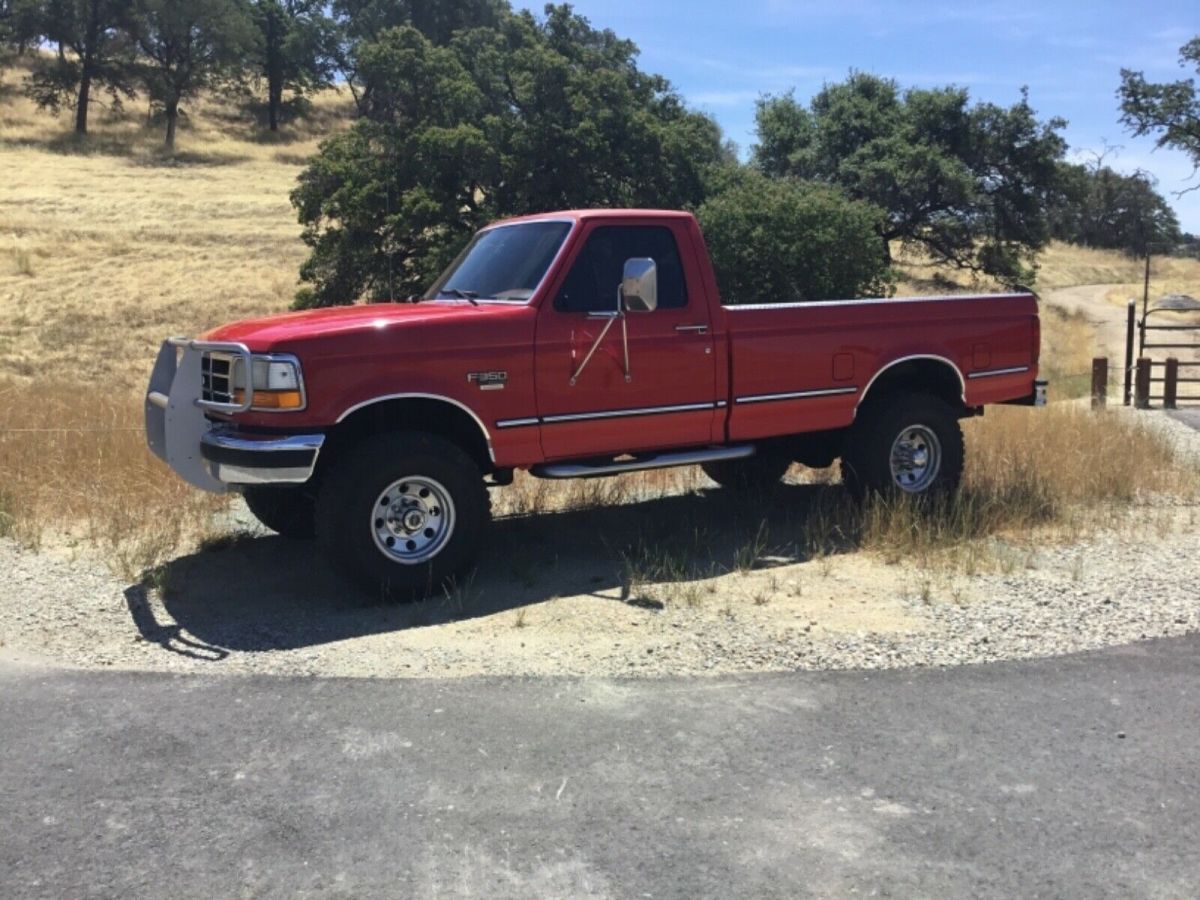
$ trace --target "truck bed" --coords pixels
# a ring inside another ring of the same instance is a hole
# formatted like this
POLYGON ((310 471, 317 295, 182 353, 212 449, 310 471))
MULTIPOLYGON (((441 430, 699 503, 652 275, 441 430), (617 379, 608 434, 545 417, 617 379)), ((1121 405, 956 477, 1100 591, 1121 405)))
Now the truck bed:
POLYGON ((1016 399, 1029 394, 1036 374, 1039 333, 1036 298, 1030 293, 873 299, 781 304, 767 303, 721 307, 728 354, 729 440, 746 440, 780 434, 780 420, 792 417, 804 422, 804 431, 841 428, 849 425, 874 381, 893 366, 916 360, 927 360, 951 367, 958 378, 964 404, 969 407, 1016 399), (929 347, 939 348, 945 355, 931 355, 929 347))

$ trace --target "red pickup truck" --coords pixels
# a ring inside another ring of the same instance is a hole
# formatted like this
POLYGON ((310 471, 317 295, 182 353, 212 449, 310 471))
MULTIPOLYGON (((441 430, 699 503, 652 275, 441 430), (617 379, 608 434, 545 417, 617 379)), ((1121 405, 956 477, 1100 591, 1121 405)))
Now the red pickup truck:
POLYGON ((841 458, 844 481, 854 493, 953 491, 963 468, 960 422, 991 403, 1043 404, 1046 385, 1037 380, 1040 334, 1036 298, 1030 294, 780 302, 723 305, 699 226, 691 214, 670 211, 587 210, 543 214, 499 222, 480 231, 423 297, 400 303, 358 305, 277 315, 223 326, 198 338, 165 341, 151 377, 145 405, 148 443, 184 480, 209 491, 239 490, 262 523, 285 536, 315 536, 334 564, 369 587, 413 596, 467 567, 481 542, 489 511, 487 487, 510 484, 517 468, 544 478, 586 477, 697 463, 722 487, 762 487, 778 481, 792 462, 822 468, 841 458))

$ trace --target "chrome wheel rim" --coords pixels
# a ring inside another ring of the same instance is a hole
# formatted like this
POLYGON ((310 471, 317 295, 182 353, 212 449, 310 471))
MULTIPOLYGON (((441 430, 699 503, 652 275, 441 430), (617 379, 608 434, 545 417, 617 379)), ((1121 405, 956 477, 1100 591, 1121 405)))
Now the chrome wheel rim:
POLYGON ((894 440, 889 457, 891 475, 895 486, 908 493, 917 493, 927 490, 935 481, 940 471, 942 456, 940 443, 935 432, 927 426, 918 424, 905 427, 894 440))
POLYGON ((371 512, 371 526, 377 548, 391 561, 406 565, 415 565, 429 561, 443 549, 453 533, 455 522, 455 509, 449 491, 434 479, 424 476, 408 476, 392 482, 378 497, 371 512))

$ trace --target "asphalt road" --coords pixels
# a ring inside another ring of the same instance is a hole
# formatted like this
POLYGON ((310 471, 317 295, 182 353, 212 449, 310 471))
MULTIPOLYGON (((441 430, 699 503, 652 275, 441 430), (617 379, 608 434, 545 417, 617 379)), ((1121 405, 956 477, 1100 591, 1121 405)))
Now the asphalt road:
POLYGON ((1168 415, 1188 425, 1194 429, 1200 430, 1200 407, 1191 406, 1168 412, 1168 415))
POLYGON ((1195 897, 1200 876, 1200 638, 1187 638, 1061 659, 940 671, 804 674, 664 682, 549 680, 364 681, 70 672, 0 667, 0 891, 4 897, 444 896, 783 897, 864 895, 946 897, 1195 897))

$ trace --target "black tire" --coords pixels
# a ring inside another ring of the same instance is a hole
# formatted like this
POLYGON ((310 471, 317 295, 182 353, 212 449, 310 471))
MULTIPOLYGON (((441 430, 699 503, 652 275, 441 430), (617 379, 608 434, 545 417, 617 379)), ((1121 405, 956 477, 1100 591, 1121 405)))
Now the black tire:
POLYGON ((931 497, 951 494, 958 489, 964 465, 964 443, 959 421, 952 407, 937 397, 920 393, 905 393, 885 397, 860 409, 855 425, 850 430, 842 461, 843 482, 853 496, 862 499, 869 495, 931 497), (936 464, 907 466, 899 461, 895 475, 892 464, 892 450, 903 437, 916 462, 936 458, 936 464))
POLYGON ((469 566, 474 559, 490 514, 490 503, 479 466, 461 449, 445 439, 417 431, 377 435, 367 438, 335 461, 323 479, 316 506, 317 537, 323 551, 334 566, 369 592, 388 599, 411 600, 432 594, 469 566), (410 536, 405 530, 403 505, 411 502, 421 522, 410 536), (425 537, 435 531, 436 538, 425 537))
POLYGON ((248 485, 243 490, 243 497, 251 512, 264 526, 286 538, 301 539, 311 538, 316 534, 315 515, 315 497, 305 486, 277 485, 248 485))
POLYGON ((767 490, 779 483, 791 465, 791 461, 782 455, 771 453, 757 453, 756 455, 742 459, 714 461, 701 464, 701 468, 708 477, 724 488, 740 490, 767 490))

